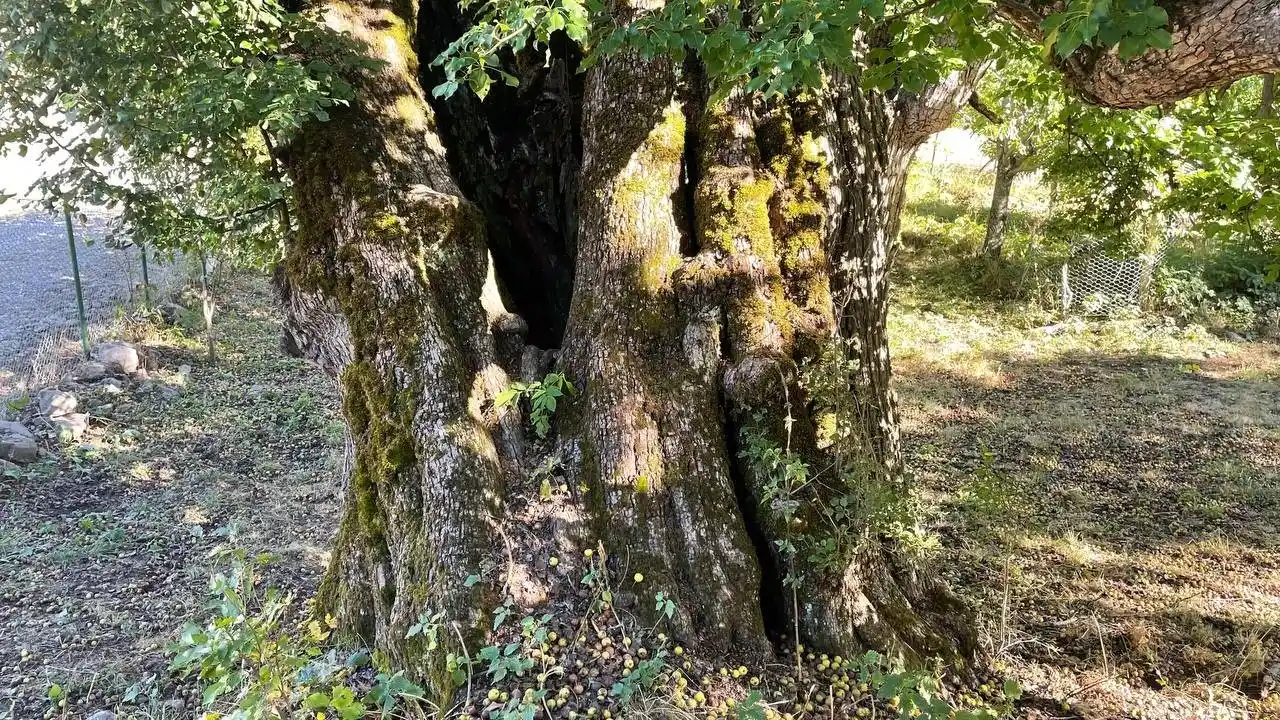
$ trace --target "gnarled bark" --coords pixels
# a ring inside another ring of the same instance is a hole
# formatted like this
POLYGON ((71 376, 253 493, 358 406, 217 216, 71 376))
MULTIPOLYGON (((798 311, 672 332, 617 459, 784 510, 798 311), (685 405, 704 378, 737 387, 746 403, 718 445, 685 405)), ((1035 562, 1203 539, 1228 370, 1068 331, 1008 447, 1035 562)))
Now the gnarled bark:
POLYGON ((680 179, 686 131, 684 110, 676 97, 676 69, 669 59, 645 60, 630 52, 606 59, 587 75, 583 111, 583 159, 576 280, 561 364, 579 385, 581 396, 565 431, 565 456, 573 474, 591 487, 587 502, 596 534, 627 567, 643 571, 648 586, 678 597, 680 632, 714 648, 761 652, 766 647, 758 598, 760 571, 735 499, 717 389, 719 319, 696 303, 681 302, 671 278, 681 263, 683 196, 680 179))
MULTIPOLYGON (((1280 71, 1280 0, 1175 0, 1159 4, 1167 10, 1173 43, 1169 50, 1151 49, 1126 62, 1111 52, 1082 48, 1058 63, 1068 81, 1089 103, 1118 108, 1140 108, 1173 102, 1214 86, 1230 83, 1243 77, 1280 71)), ((1061 8, 1061 3, 1020 0, 999 0, 999 12, 1026 33, 1039 37, 1042 19, 1061 8)))
POLYGON ((419 677, 440 678, 440 671, 421 650, 422 640, 406 640, 406 630, 423 612, 444 611, 450 623, 470 634, 488 605, 484 589, 464 582, 494 551, 487 515, 499 510, 505 469, 519 458, 520 438, 492 409, 492 397, 509 383, 497 359, 495 330, 511 326, 493 284, 480 214, 462 198, 451 178, 418 82, 416 56, 411 41, 416 17, 401 7, 372 0, 327 6, 325 22, 363 44, 381 64, 357 79, 358 99, 348 108, 335 109, 329 122, 309 128, 281 152, 294 182, 300 229, 286 253, 288 315, 299 346, 341 381, 344 411, 356 451, 344 516, 320 598, 321 607, 337 616, 343 628, 376 647, 419 677))
POLYGON ((857 343, 859 374, 857 391, 869 455, 889 479, 898 476, 903 466, 895 397, 889 382, 892 374, 886 331, 890 274, 909 165, 917 148, 933 133, 945 128, 968 99, 983 68, 975 65, 953 75, 918 96, 860 91, 856 77, 838 75, 832 79, 832 90, 825 95, 825 127, 832 148, 835 189, 831 196, 833 221, 828 239, 828 253, 834 265, 832 283, 840 335, 857 343))
POLYGON ((604 59, 576 86, 561 77, 561 99, 507 98, 564 114, 581 137, 509 127, 471 101, 425 102, 414 44, 439 44, 447 22, 423 31, 405 7, 366 0, 331 5, 326 20, 360 41, 382 64, 357 81, 358 100, 280 150, 294 183, 299 232, 288 247, 282 299, 297 349, 340 381, 354 456, 344 519, 319 601, 342 625, 421 678, 449 684, 407 627, 436 611, 468 642, 485 631, 484 617, 504 594, 526 604, 557 603, 565 592, 533 557, 561 554, 561 573, 577 571, 581 551, 603 545, 620 579, 642 572, 644 586, 627 587, 636 615, 654 614, 645 595, 660 591, 677 603, 672 629, 687 645, 764 655, 771 639, 792 638, 839 653, 869 646, 915 658, 965 658, 972 648, 954 605, 884 545, 869 526, 825 564, 779 550, 779 541, 821 542, 826 522, 821 507, 852 490, 838 481, 816 482, 796 526, 770 506, 770 477, 741 456, 746 431, 796 453, 818 472, 839 460, 822 442, 798 369, 843 337, 858 340, 858 375, 847 382, 871 428, 857 451, 875 459, 869 483, 895 484, 901 464, 884 331, 889 263, 907 165, 915 147, 967 98, 973 72, 915 98, 860 92, 850 80, 817 97, 767 103, 741 94, 709 107, 707 82, 696 68, 624 52, 604 59), (528 337, 562 344, 558 365, 579 389, 556 413, 554 442, 532 442, 521 433, 518 412, 494 408, 494 398, 515 376, 531 380, 546 370, 546 352, 524 345, 528 337), (533 452, 557 455, 570 491, 554 512, 539 510, 530 474, 533 452), (496 178, 485 167, 537 157, 542 146, 554 145, 553 160, 528 162, 530 195, 516 185, 514 171, 496 178), (533 328, 506 310, 500 287, 533 317, 533 328), (781 598, 783 574, 806 577, 790 598, 781 598), (542 194, 554 212, 524 222, 542 194))

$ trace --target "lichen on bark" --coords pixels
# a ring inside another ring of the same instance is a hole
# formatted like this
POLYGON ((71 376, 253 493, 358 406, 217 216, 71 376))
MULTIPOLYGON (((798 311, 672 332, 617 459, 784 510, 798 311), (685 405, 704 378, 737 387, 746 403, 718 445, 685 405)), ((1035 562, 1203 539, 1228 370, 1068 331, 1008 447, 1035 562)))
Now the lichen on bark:
MULTIPOLYGON (((601 62, 586 78, 583 114, 583 174, 575 288, 561 362, 581 391, 572 421, 562 425, 562 448, 569 465, 591 471, 582 481, 591 487, 588 503, 594 536, 604 541, 615 558, 642 572, 648 585, 676 599, 678 632, 709 647, 761 653, 767 648, 758 600, 759 571, 746 529, 736 509, 714 377, 718 370, 718 318, 698 304, 681 302, 672 275, 682 265, 681 174, 686 126, 683 108, 676 101, 677 74, 673 63, 624 53, 601 62)), ((650 602, 636 608, 641 617, 655 613, 650 602)))
MULTIPOLYGON (((492 327, 506 317, 488 269, 482 219, 453 184, 418 80, 412 8, 366 2, 331 4, 324 13, 328 24, 362 44, 377 62, 356 79, 358 99, 346 108, 334 108, 329 121, 306 129, 281 154, 292 177, 300 228, 286 250, 285 271, 296 292, 324 297, 324 306, 342 315, 347 353, 318 354, 339 381, 355 455, 344 515, 318 599, 321 610, 335 614, 345 632, 370 645, 445 696, 452 690, 440 655, 429 654, 405 631, 424 613, 443 611, 451 633, 474 639, 493 600, 486 586, 467 587, 464 579, 491 555, 495 544, 486 518, 501 506, 503 472, 520 448, 492 406, 492 399, 509 381, 496 361, 492 327)), ((330 326, 297 318, 300 333, 330 326)), ((305 345, 322 347, 326 339, 311 337, 305 345)), ((317 310, 293 304, 294 311, 317 310)))

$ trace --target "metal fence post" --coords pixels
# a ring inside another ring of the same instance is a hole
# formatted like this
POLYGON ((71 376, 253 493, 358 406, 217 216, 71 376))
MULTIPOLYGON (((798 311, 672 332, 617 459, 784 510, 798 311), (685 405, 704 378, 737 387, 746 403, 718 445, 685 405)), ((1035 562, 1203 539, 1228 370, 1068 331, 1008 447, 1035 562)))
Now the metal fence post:
POLYGON ((78 318, 81 343, 84 355, 87 359, 90 354, 86 315, 79 267, 71 213, 69 207, 64 206, 64 217, 68 241, 69 253, 71 261, 78 309, 78 318))
POLYGON ((202 247, 200 256, 201 272, 201 289, 202 301, 209 360, 213 362, 216 358, 215 344, 212 326, 214 311, 214 305, 209 283, 207 254, 202 247))
POLYGON ((138 245, 141 253, 141 265, 143 288, 143 298, 144 306, 149 308, 151 300, 150 297, 150 286, 147 253, 145 244, 140 242, 138 245))
POLYGON ((1073 292, 1071 288, 1068 263, 1063 262, 1061 269, 1061 304, 1064 311, 1069 310, 1073 301, 1073 292))

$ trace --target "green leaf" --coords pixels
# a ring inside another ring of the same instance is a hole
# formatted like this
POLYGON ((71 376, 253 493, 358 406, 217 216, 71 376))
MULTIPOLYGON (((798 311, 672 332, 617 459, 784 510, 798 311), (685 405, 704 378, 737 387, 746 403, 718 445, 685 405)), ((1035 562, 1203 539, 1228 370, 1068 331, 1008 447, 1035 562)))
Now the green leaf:
POLYGON ((1099 43, 1105 47, 1113 47, 1123 39, 1128 39, 1133 36, 1126 36, 1124 28, 1113 22, 1102 27, 1099 32, 1098 37, 1099 43))
POLYGON ((1147 36, 1147 41, 1149 45, 1163 50, 1167 50, 1171 48, 1173 43, 1171 34, 1165 28, 1158 28, 1151 31, 1147 36))
POLYGON ((467 80, 469 85, 472 90, 480 99, 484 99, 487 95, 493 79, 483 69, 478 69, 469 74, 467 80))
POLYGON ((1118 50, 1121 58, 1127 60, 1142 54, 1147 48, 1146 38, 1130 35, 1125 37, 1120 41, 1118 50))
POLYGON ((1072 29, 1069 33, 1059 35, 1056 43, 1055 50, 1058 56, 1065 59, 1071 55, 1084 42, 1084 38, 1080 34, 1078 29, 1072 29))

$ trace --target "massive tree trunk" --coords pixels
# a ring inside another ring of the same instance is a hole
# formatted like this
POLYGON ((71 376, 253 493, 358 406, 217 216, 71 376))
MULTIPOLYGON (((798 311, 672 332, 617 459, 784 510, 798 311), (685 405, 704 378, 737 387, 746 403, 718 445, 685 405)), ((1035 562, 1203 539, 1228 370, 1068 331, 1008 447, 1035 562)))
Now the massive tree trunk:
POLYGON ((585 551, 603 547, 627 611, 652 622, 657 591, 677 603, 671 630, 687 645, 762 657, 795 639, 837 653, 872 647, 918 661, 937 655, 960 664, 971 659, 975 640, 961 608, 882 533, 873 516, 906 497, 887 342, 888 278, 907 168, 916 148, 955 114, 981 69, 969 69, 919 96, 862 92, 845 76, 814 97, 769 102, 741 93, 714 104, 696 59, 682 64, 625 53, 607 57, 578 79, 574 52, 558 47, 549 66, 511 64, 526 82, 520 89, 498 88, 484 106, 465 96, 430 105, 423 96, 417 55, 438 52, 459 23, 450 4, 426 2, 427 23, 406 7, 365 0, 328 6, 326 22, 363 43, 382 63, 357 80, 357 101, 304 132, 280 153, 295 186, 299 232, 287 249, 282 299, 295 347, 340 381, 354 456, 343 521, 319 601, 347 630, 441 690, 449 685, 440 665, 406 630, 425 615, 449 627, 437 637, 476 648, 493 607, 508 597, 523 607, 573 608, 585 551), (526 437, 519 407, 497 408, 495 396, 515 379, 536 380, 554 364, 578 389, 559 406, 549 439, 526 437), (779 463, 806 462, 811 482, 795 483, 779 474, 779 463), (548 499, 533 468, 558 474, 548 499))
POLYGON ((440 667, 428 667, 422 639, 405 640, 407 628, 428 608, 444 609, 464 634, 479 626, 494 596, 484 585, 466 585, 466 577, 489 560, 495 546, 489 515, 499 511, 506 473, 519 462, 521 441, 516 420, 501 421, 491 399, 509 383, 501 336, 522 330, 519 321, 505 312, 494 285, 480 213, 462 198, 451 177, 418 81, 412 14, 386 4, 342 4, 326 7, 326 23, 360 41, 381 64, 357 80, 358 100, 349 108, 335 110, 330 121, 307 129, 282 154, 294 182, 300 229, 287 249, 288 315, 298 347, 342 381, 343 407, 355 450, 344 515, 320 601, 347 630, 388 653, 391 659, 422 678, 440 679, 440 667))
POLYGON ((720 649, 764 650, 763 620, 758 600, 761 573, 735 498, 718 388, 720 319, 714 309, 683 297, 673 278, 682 264, 688 211, 682 176, 688 113, 677 94, 677 69, 669 59, 644 60, 629 52, 606 59, 587 74, 583 110, 583 155, 575 284, 561 364, 582 390, 561 435, 570 475, 591 488, 585 500, 594 535, 615 553, 627 552, 626 571, 640 570, 655 589, 700 588, 697 593, 681 593, 679 626, 683 633, 720 649))

